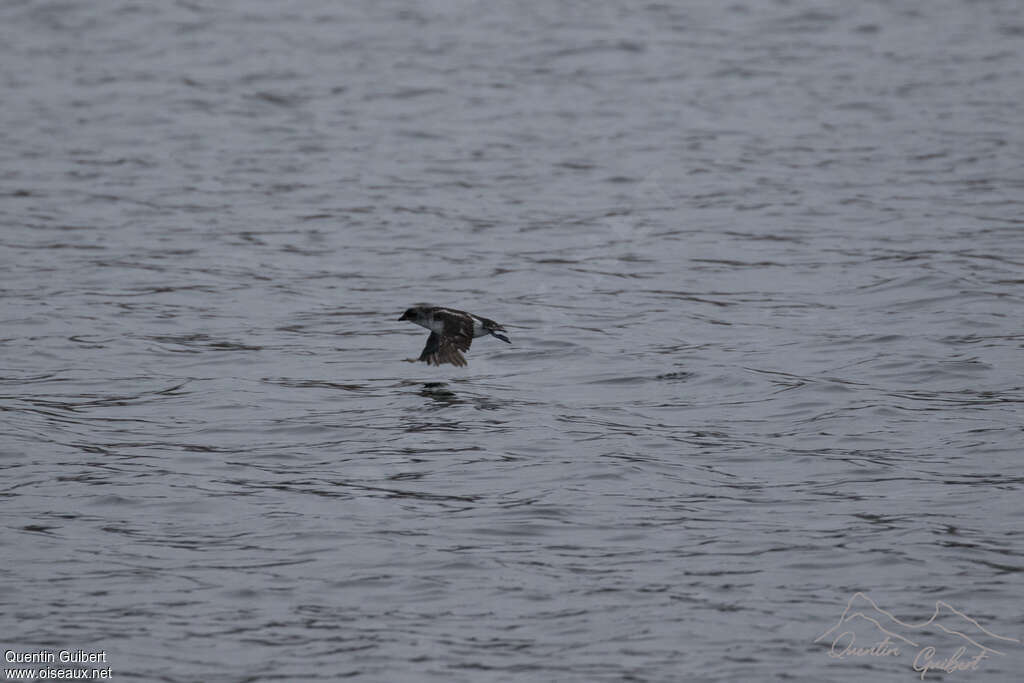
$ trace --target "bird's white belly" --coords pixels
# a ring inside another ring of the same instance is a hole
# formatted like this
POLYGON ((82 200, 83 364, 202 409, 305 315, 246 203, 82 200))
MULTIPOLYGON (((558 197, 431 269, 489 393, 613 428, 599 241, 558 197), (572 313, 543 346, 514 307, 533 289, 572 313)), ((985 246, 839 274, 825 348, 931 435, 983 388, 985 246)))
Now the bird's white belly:
POLYGON ((444 326, 443 321, 431 318, 426 322, 429 324, 425 325, 430 331, 440 335, 443 334, 444 326))

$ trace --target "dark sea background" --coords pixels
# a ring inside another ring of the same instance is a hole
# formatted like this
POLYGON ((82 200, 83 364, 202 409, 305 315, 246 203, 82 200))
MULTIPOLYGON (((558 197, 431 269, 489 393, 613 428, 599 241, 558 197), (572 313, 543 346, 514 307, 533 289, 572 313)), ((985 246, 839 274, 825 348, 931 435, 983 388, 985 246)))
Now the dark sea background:
POLYGON ((699 681, 917 681, 911 656, 832 659, 822 635, 859 590, 904 622, 926 621, 941 600, 1004 639, 976 671, 926 675, 925 681, 1021 681, 1024 589, 1024 6, 1011 0, 646 2, 327 1, 3 1, 0 19, 0 651, 105 650, 115 681, 650 682, 699 681), (415 301, 458 307, 505 323, 514 344, 478 338, 464 368, 415 365, 427 331, 396 319, 415 301))

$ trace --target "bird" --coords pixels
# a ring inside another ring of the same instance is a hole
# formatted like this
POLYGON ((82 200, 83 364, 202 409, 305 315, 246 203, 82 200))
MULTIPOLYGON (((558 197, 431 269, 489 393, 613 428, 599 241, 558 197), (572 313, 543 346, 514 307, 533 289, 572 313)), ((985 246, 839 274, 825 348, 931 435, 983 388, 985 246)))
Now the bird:
POLYGON ((501 333, 506 332, 504 327, 493 320, 455 309, 423 304, 407 308, 398 321, 410 321, 431 331, 424 348, 418 359, 408 359, 413 362, 417 360, 438 366, 444 363, 449 363, 459 367, 467 366, 467 362, 462 353, 470 348, 473 338, 489 335, 511 344, 510 338, 501 333))

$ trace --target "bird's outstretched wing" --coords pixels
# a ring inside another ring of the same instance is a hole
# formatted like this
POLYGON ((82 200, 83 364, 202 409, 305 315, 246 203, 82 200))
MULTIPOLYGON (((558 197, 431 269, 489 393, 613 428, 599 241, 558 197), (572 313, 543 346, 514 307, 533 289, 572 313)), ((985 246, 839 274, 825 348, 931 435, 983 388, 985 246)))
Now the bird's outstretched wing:
POLYGON ((466 366, 467 362, 461 352, 469 349, 473 338, 462 335, 446 336, 431 332, 420 356, 419 360, 438 366, 444 363, 449 363, 461 367, 466 366))

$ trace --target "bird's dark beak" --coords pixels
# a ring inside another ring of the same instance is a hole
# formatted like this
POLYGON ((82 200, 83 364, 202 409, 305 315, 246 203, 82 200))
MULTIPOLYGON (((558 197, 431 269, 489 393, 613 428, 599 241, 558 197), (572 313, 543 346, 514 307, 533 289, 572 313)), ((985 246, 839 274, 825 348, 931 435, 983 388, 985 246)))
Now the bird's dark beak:
POLYGON ((402 313, 404 314, 397 320, 399 321, 403 321, 408 319, 408 317, 406 313, 402 313))

